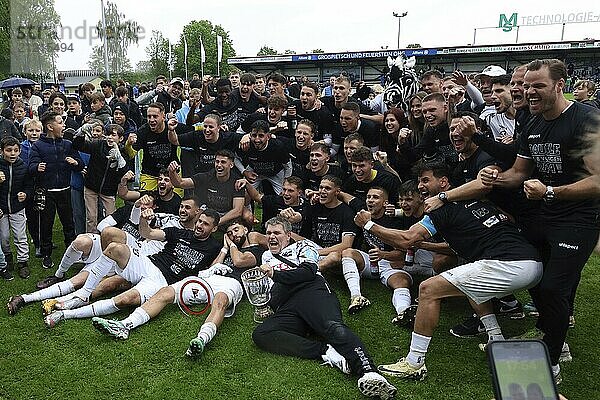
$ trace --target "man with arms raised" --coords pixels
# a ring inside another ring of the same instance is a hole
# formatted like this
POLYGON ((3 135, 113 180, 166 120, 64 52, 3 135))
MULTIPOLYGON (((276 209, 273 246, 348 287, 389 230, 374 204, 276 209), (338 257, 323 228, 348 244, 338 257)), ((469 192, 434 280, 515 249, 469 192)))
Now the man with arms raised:
POLYGON ((271 288, 271 300, 269 305, 276 312, 255 329, 252 335, 253 340, 259 348, 273 353, 323 361, 347 374, 353 373, 359 376, 358 387, 362 394, 371 397, 379 396, 382 400, 395 397, 396 388, 375 371, 373 363, 362 342, 343 322, 338 300, 323 277, 318 271, 318 253, 315 244, 306 240, 294 243, 291 239, 291 227, 288 221, 277 217, 267 221, 267 235, 269 251, 263 253, 261 269, 275 282, 271 288), (317 341, 306 336, 310 333, 323 338, 325 342, 317 341))

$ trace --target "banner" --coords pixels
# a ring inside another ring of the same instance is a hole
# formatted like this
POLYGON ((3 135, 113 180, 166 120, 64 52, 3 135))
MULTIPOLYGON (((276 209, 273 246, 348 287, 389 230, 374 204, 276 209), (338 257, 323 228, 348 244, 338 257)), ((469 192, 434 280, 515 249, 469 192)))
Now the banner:
POLYGON ((219 35, 217 35, 217 59, 219 63, 222 62, 222 37, 219 35))

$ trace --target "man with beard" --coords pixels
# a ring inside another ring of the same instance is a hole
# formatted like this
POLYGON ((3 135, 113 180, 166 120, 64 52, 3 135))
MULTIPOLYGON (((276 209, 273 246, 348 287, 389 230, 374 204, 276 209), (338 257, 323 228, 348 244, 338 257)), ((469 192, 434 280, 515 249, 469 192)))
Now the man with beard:
POLYGON ((330 158, 330 148, 326 145, 322 143, 315 143, 310 147, 308 170, 305 172, 303 180, 307 196, 309 196, 311 191, 318 191, 321 180, 326 175, 333 175, 343 180, 344 175, 341 169, 337 165, 329 164, 330 158))
MULTIPOLYGON (((243 290, 241 284, 241 274, 244 270, 257 265, 261 258, 264 249, 259 245, 251 242, 248 233, 248 229, 238 221, 234 221, 229 224, 224 240, 224 244, 212 267, 199 273, 212 290, 214 296, 211 300, 211 311, 200 328, 197 337, 191 340, 188 349, 185 354, 189 357, 196 358, 202 354, 206 345, 213 339, 225 317, 233 316, 236 306, 243 296, 243 290)), ((189 305, 207 301, 205 292, 194 294, 190 297, 186 297, 187 292, 181 300, 179 295, 184 284, 195 278, 189 277, 161 289, 145 303, 133 311, 129 316, 122 320, 110 320, 98 317, 92 319, 93 326, 103 333, 114 338, 122 340, 128 339, 132 330, 148 322, 155 317, 169 304, 178 303, 183 300, 184 304, 189 305)))
POLYGON ((253 341, 259 348, 272 353, 322 361, 328 365, 337 367, 345 374, 353 373, 359 376, 358 386, 363 396, 393 399, 397 389, 376 372, 372 360, 360 339, 344 324, 338 300, 319 271, 317 248, 312 242, 305 240, 296 243, 291 240, 291 227, 288 221, 275 217, 266 222, 269 251, 263 253, 261 269, 275 282, 271 288, 271 300, 269 305, 276 312, 256 328, 252 335, 253 341), (314 336, 323 338, 324 342, 312 339, 314 336))
POLYGON ((214 168, 215 156, 217 151, 223 149, 234 151, 239 147, 240 136, 231 132, 221 131, 221 127, 223 122, 221 118, 218 114, 207 114, 204 118, 201 132, 194 130, 181 134, 171 130, 169 132, 169 140, 173 145, 185 147, 191 150, 196 157, 194 165, 186 165, 182 156, 182 176, 188 177, 201 172, 207 172, 214 168))
POLYGON ((302 214, 306 203, 302 196, 303 188, 303 181, 299 178, 295 176, 291 176, 284 179, 282 191, 282 195, 266 195, 259 192, 251 185, 244 185, 244 181, 240 183, 245 187, 247 192, 252 200, 262 204, 262 213, 263 227, 265 222, 274 217, 280 215, 292 222, 292 232, 299 234, 301 227, 301 218, 296 218, 302 214))
MULTIPOLYGON (((362 209, 355 217, 356 223, 396 248, 407 249, 439 232, 454 250, 469 262, 423 281, 419 288, 419 300, 409 354, 394 364, 379 366, 379 371, 385 374, 406 379, 423 380, 427 374, 425 359, 432 336, 439 319, 441 299, 452 297, 468 297, 484 324, 490 340, 504 340, 500 327, 493 312, 492 299, 535 285, 541 278, 543 266, 535 249, 520 233, 505 215, 488 202, 476 201, 460 202, 448 202, 441 208, 429 214, 407 230, 397 230, 386 228, 374 223, 369 212, 362 209)), ((443 163, 435 164, 420 164, 417 168, 420 192, 444 198, 445 190, 450 188, 448 169, 443 163)))
POLYGON ((164 248, 156 254, 148 255, 142 253, 138 248, 119 243, 110 242, 96 262, 97 274, 91 272, 85 284, 97 282, 112 269, 120 276, 132 284, 132 288, 110 299, 101 300, 83 307, 70 310, 55 311, 45 317, 44 322, 48 328, 52 328, 61 321, 66 319, 83 318, 112 314, 127 306, 139 306, 147 301, 162 288, 179 281, 184 277, 196 275, 201 270, 208 269, 219 253, 221 246, 211 235, 217 229, 219 217, 216 211, 208 209, 203 211, 195 223, 194 230, 174 228, 156 229, 150 227, 148 222, 155 217, 152 209, 146 209, 141 213, 140 226, 140 234, 147 239, 166 242, 164 248))
MULTIPOLYGON (((158 196, 156 200, 156 204, 160 211, 164 213, 177 214, 181 203, 181 197, 174 192, 174 187, 169 176, 168 169, 164 168, 159 173, 157 190, 158 196)), ((128 182, 134 178, 133 173, 130 171, 124 175, 118 187, 118 196, 126 201, 135 201, 141 197, 143 192, 128 190, 128 182)))
POLYGON ((291 174, 291 165, 289 155, 284 144, 280 140, 272 138, 267 121, 258 120, 253 123, 252 128, 250 147, 247 151, 239 149, 237 154, 241 158, 236 160, 236 166, 250 184, 257 188, 264 179, 270 182, 276 194, 281 194, 283 179, 291 174))
MULTIPOLYGON (((317 103, 319 90, 318 86, 312 82, 307 82, 303 84, 300 94, 300 99, 291 104, 295 107, 291 114, 295 113, 298 119, 307 119, 313 122, 316 126, 315 137, 314 141, 322 141, 329 146, 332 146, 334 130, 334 121, 332 113, 325 107, 317 107, 317 103)), ((334 148, 334 155, 339 149, 339 143, 336 150, 334 148)))
POLYGON ((491 78, 492 90, 492 94, 491 99, 495 108, 495 114, 491 114, 486 117, 485 121, 495 140, 505 143, 511 143, 514 139, 514 132, 516 111, 512 104, 512 98, 510 92, 510 88, 511 74, 491 78))
POLYGON ((292 124, 288 119, 283 117, 283 115, 286 110, 288 104, 286 99, 282 96, 274 95, 267 100, 267 112, 262 111, 258 111, 251 114, 242 122, 242 128, 246 133, 250 133, 252 124, 258 120, 263 120, 268 122, 272 134, 276 134, 279 137, 292 138, 294 135, 294 131, 292 128, 292 124))
POLYGON ((158 182, 159 171, 169 165, 171 161, 178 161, 177 150, 177 146, 170 143, 168 134, 169 130, 174 130, 179 133, 187 132, 187 127, 183 124, 178 123, 174 118, 169 120, 168 125, 165 119, 165 109, 163 103, 151 103, 147 110, 147 123, 138 129, 137 137, 135 141, 130 145, 132 150, 136 152, 143 150, 140 181, 140 190, 145 191, 156 190, 158 182))
POLYGON ((582 157, 585 144, 584 137, 597 128, 598 110, 580 103, 568 101, 563 93, 568 74, 562 61, 553 59, 531 61, 528 65, 524 80, 524 87, 532 118, 523 131, 517 159, 508 171, 501 173, 490 168, 481 171, 481 179, 484 184, 502 187, 517 187, 524 183, 524 190, 530 200, 541 201, 539 217, 525 228, 531 241, 541 250, 545 268, 542 280, 530 293, 540 314, 536 326, 543 334, 543 340, 548 346, 555 381, 561 381, 559 360, 568 329, 570 300, 579 283, 581 272, 598 240, 599 221, 598 204, 594 191, 584 185, 565 196, 562 187, 577 184, 591 175, 592 167, 587 156, 582 157))
POLYGON ((320 257, 319 264, 319 270, 323 270, 340 265, 342 251, 351 247, 355 240, 357 228, 352 222, 354 212, 349 206, 338 199, 341 189, 341 179, 332 175, 325 175, 320 182, 317 200, 316 204, 306 206, 302 216, 302 225, 300 236, 311 240, 319 246, 318 253, 320 257))
MULTIPOLYGON (((217 150, 215 157, 214 167, 212 171, 198 173, 189 178, 181 178, 178 173, 179 171, 179 166, 177 162, 172 162, 169 166, 169 175, 174 186, 186 189, 194 189, 194 193, 204 206, 216 210, 220 216, 220 225, 224 225, 234 219, 241 218, 244 213, 252 213, 244 208, 244 202, 245 198, 244 191, 236 189, 237 174, 232 174, 232 169, 234 166, 235 155, 229 150, 217 150)), ((245 220, 253 220, 252 216, 245 216, 245 220)))
POLYGON ((364 201, 366 200, 367 191, 372 187, 378 186, 385 188, 389 195, 389 202, 396 205, 398 201, 398 190, 400 186, 399 178, 395 175, 387 171, 374 169, 374 162, 372 153, 367 147, 363 146, 352 153, 351 160, 353 175, 346 179, 343 185, 343 191, 364 201))

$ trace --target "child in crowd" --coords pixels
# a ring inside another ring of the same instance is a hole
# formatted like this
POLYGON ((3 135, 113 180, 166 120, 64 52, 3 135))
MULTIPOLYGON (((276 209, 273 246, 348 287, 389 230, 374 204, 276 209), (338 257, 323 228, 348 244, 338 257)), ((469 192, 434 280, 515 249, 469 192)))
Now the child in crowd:
POLYGON ((90 154, 89 162, 84 182, 84 195, 86 210, 86 232, 97 233, 98 211, 98 200, 102 202, 106 215, 112 214, 115 210, 115 198, 120 180, 127 170, 125 160, 119 151, 119 144, 123 139, 124 132, 122 127, 116 124, 110 124, 106 127, 103 140, 86 140, 85 136, 81 133, 75 137, 73 143, 74 149, 90 154))
MULTIPOLYGON (((41 257, 40 246, 40 235, 39 226, 40 216, 39 211, 35 209, 33 196, 30 196, 26 201, 25 209, 27 224, 27 228, 34 244, 36 257, 41 257)), ((40 138, 42 131, 42 123, 38 120, 32 119, 25 123, 23 128, 26 139, 21 144, 21 152, 20 157, 27 166, 29 165, 29 158, 32 144, 40 138)), ((30 178, 35 186, 35 182, 33 178, 30 178)))
POLYGON ((112 122, 112 111, 108 105, 106 105, 105 99, 103 93, 93 93, 90 97, 92 114, 90 114, 90 118, 95 118, 101 120, 104 125, 108 124, 112 122))
POLYGON ((2 213, 0 220, 0 240, 3 253, 10 270, 13 263, 10 242, 11 231, 17 255, 17 267, 19 275, 23 279, 28 278, 30 274, 28 266, 29 256, 29 249, 27 241, 25 203, 27 198, 32 197, 33 185, 28 173, 27 164, 19 157, 21 150, 19 141, 11 135, 0 139, 0 149, 2 157, 0 159, 0 209, 2 213))
POLYGON ((23 102, 19 101, 14 102, 12 109, 14 114, 14 123, 18 130, 21 135, 23 134, 23 125, 30 119, 27 115, 26 106, 23 102))

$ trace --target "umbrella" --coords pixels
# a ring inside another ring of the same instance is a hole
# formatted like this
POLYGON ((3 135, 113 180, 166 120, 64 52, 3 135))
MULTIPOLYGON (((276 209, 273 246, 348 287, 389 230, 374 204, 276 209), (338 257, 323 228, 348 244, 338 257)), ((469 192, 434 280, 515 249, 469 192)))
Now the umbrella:
POLYGON ((0 82, 0 87, 1 89, 5 89, 19 87, 25 85, 33 85, 38 84, 35 82, 27 78, 24 78, 16 76, 4 80, 0 82))

